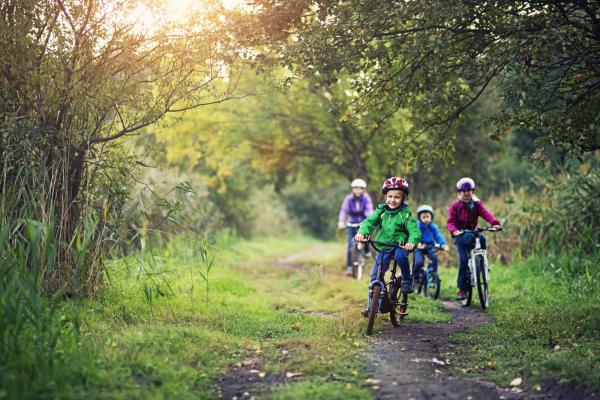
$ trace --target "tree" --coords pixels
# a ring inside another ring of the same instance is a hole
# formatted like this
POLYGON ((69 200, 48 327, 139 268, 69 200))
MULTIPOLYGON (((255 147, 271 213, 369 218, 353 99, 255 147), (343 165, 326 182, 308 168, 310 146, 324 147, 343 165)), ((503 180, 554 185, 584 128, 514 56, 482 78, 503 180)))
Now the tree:
POLYGON ((383 102, 412 110, 415 130, 433 134, 440 140, 446 140, 465 110, 472 106, 484 92, 497 89, 504 103, 491 117, 490 134, 502 135, 516 128, 525 128, 537 134, 540 140, 554 146, 565 146, 580 152, 600 149, 600 68, 598 56, 600 49, 600 4, 596 1, 531 0, 527 1, 393 1, 352 0, 337 3, 328 0, 304 1, 254 0, 257 7, 257 23, 261 23, 268 41, 285 50, 284 63, 314 79, 328 81, 343 73, 355 77, 355 89, 362 95, 357 102, 363 105, 376 105, 383 102))
POLYGON ((2 133, 0 149, 0 193, 16 192, 15 212, 25 207, 25 194, 38 193, 38 205, 29 208, 30 218, 53 220, 57 226, 56 239, 63 243, 71 243, 82 220, 82 209, 90 203, 98 169, 108 168, 107 156, 117 139, 139 133, 141 129, 155 123, 168 114, 219 102, 232 98, 239 69, 239 47, 230 33, 219 21, 217 4, 206 3, 201 11, 190 10, 187 20, 170 19, 150 2, 122 0, 10 0, 0 2, 0 129, 2 133))

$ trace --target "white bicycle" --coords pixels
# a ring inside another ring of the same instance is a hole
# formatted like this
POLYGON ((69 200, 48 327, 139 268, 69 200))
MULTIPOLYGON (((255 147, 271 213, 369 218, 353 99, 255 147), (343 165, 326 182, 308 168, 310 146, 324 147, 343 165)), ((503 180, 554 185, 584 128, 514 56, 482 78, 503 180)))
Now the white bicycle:
MULTIPOLYGON (((352 249, 352 275, 355 279, 360 280, 362 279, 367 256, 368 244, 361 242, 354 241, 352 249)), ((360 223, 350 224, 352 223, 347 223, 346 226, 356 228, 360 226, 360 223)))
POLYGON ((501 229, 490 227, 478 228, 474 230, 463 230, 461 235, 470 234, 474 235, 474 246, 470 252, 470 256, 468 261, 467 280, 469 284, 465 291, 465 300, 461 303, 465 306, 469 306, 472 301, 473 287, 477 286, 478 295, 482 309, 485 310, 489 307, 490 298, 489 291, 490 271, 487 256, 486 249, 481 248, 481 242, 478 234, 485 231, 494 232, 500 231, 501 229))

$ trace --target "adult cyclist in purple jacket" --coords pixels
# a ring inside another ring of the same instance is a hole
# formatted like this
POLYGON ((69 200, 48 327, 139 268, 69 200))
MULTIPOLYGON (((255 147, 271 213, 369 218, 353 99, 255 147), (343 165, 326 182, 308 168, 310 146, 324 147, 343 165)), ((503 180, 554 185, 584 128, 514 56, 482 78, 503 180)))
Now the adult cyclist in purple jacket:
MULTIPOLYGON (((467 274, 469 254, 474 242, 474 237, 470 234, 461 235, 463 229, 473 230, 477 227, 478 219, 481 215, 489 224, 496 228, 501 228, 501 224, 492 213, 487 210, 479 199, 473 194, 475 189, 475 183, 472 178, 464 177, 457 182, 456 187, 458 198, 448 208, 447 229, 452 234, 459 257, 459 268, 457 280, 458 293, 456 299, 461 300, 465 300, 465 290, 468 284, 466 280, 467 274)), ((486 241, 484 235, 479 232, 481 247, 486 249, 486 241)))
POLYGON ((373 204, 371 199, 366 191, 367 183, 362 179, 354 179, 351 183, 352 193, 345 197, 341 205, 338 220, 338 228, 342 229, 346 228, 348 238, 346 268, 346 274, 352 277, 352 255, 353 239, 359 228, 360 223, 366 219, 373 211, 373 204))

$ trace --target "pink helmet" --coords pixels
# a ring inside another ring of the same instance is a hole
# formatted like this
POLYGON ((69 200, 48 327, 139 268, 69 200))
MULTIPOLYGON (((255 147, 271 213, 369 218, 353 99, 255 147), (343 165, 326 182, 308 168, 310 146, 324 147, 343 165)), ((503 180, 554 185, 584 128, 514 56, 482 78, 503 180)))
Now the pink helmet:
POLYGON ((381 189, 382 193, 386 194, 390 190, 399 190, 403 192, 407 195, 409 194, 409 183, 405 179, 398 177, 392 177, 385 180, 383 184, 381 189))

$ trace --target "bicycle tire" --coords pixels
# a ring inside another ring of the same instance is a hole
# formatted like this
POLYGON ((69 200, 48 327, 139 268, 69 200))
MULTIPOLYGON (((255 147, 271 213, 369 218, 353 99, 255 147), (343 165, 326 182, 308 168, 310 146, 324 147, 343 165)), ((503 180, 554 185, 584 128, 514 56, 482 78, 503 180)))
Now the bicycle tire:
POLYGON ((381 288, 378 284, 373 288, 373 292, 371 300, 371 305, 369 311, 368 323, 367 328, 367 335, 372 335, 373 331, 373 327, 376 315, 377 315, 379 306, 379 299, 381 292, 381 288))
POLYGON ((426 296, 426 292, 425 294, 426 288, 426 276, 423 271, 423 269, 421 269, 419 273, 419 282, 417 286, 417 293, 426 296))
POLYGON ((437 300, 439 296, 440 292, 441 284, 441 280, 436 272, 432 272, 427 280, 427 284, 425 286, 425 295, 433 300, 437 300))
POLYGON ((477 256, 475 261, 476 271, 476 281, 479 298, 482 310, 486 310, 489 306, 489 293, 488 284, 485 279, 484 262, 483 258, 480 254, 479 256, 477 256))
POLYGON ((392 283, 390 286, 390 305, 391 303, 390 318, 391 324, 395 327, 399 326, 398 316, 397 312, 398 302, 398 293, 399 287, 396 283, 392 283))
POLYGON ((358 262, 359 252, 357 244, 357 242, 354 242, 352 248, 351 258, 352 268, 352 277, 356 279, 357 277, 358 262))
POLYGON ((363 251, 357 249, 359 253, 358 256, 358 261, 356 267, 356 274, 353 276, 358 280, 362 280, 363 272, 364 272, 365 260, 365 256, 363 251))
POLYGON ((465 293, 465 300, 462 301, 462 305, 466 307, 470 305, 472 301, 473 288, 471 285, 471 280, 470 273, 467 273, 467 279, 468 285, 464 291, 465 293))

